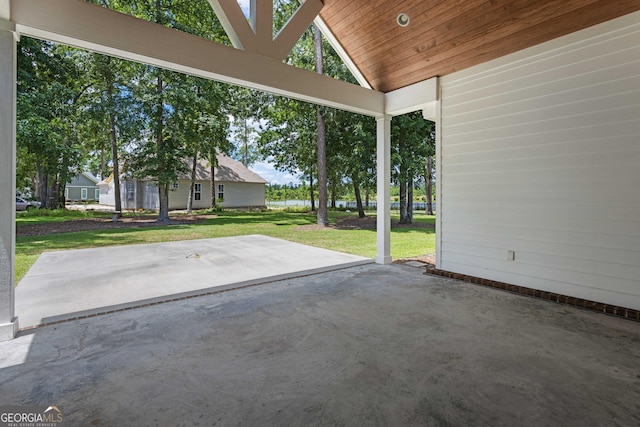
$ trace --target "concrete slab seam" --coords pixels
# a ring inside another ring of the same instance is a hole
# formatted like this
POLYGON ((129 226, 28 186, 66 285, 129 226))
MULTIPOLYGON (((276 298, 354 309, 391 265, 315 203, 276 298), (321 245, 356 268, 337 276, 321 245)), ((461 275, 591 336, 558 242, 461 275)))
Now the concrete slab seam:
POLYGON ((197 292, 187 295, 171 298, 171 294, 166 298, 162 298, 159 300, 130 305, 115 309, 110 309, 106 306, 104 311, 99 311, 57 320, 42 323, 25 327, 18 329, 18 333, 31 331, 38 328, 60 324, 94 317, 122 312, 129 310, 157 305, 217 294, 280 282, 292 279, 314 276, 329 271, 338 271, 343 270, 374 262, 370 261, 359 262, 357 261, 340 266, 328 270, 324 269, 303 272, 299 274, 294 273, 283 277, 266 278, 265 281, 260 281, 252 283, 239 284, 236 286, 231 285, 220 289, 209 289, 202 292, 197 292))

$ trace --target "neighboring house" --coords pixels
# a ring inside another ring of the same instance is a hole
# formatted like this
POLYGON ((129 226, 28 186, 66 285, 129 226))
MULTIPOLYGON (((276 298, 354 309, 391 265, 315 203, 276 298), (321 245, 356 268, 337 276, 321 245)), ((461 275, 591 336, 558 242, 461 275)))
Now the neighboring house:
MULTIPOLYGON (((223 154, 218 154, 218 165, 215 169, 215 180, 217 204, 222 207, 233 208, 260 207, 265 206, 265 191, 267 181, 238 162, 223 154)), ((152 179, 129 179, 123 176, 120 183, 122 209, 148 209, 155 210, 159 209, 159 200, 158 189, 152 179)), ((202 160, 196 165, 196 176, 194 192, 193 209, 199 209, 211 207, 211 181, 210 170, 206 161, 202 160)), ((183 174, 171 187, 169 194, 169 210, 186 209, 188 200, 191 180, 190 174, 183 174)), ((100 204, 115 206, 113 175, 98 184, 100 191, 100 204)))
POLYGON ((65 189, 65 198, 67 202, 88 201, 93 201, 97 202, 99 199, 99 189, 97 185, 99 180, 94 175, 89 172, 82 172, 72 178, 71 182, 66 184, 65 189))

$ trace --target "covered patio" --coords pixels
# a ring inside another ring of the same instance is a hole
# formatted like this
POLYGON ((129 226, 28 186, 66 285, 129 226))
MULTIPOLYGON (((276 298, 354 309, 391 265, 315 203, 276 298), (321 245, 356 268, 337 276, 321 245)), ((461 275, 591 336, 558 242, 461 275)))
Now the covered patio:
POLYGON ((390 263, 390 120, 392 116, 419 110, 437 126, 437 269, 640 310, 640 146, 640 4, 637 0, 497 1, 444 2, 308 0, 275 44, 266 2, 252 1, 251 23, 242 18, 235 0, 209 0, 235 45, 233 49, 79 0, 0 0, 0 405, 60 405, 67 425, 559 425, 637 425, 640 412, 640 334, 639 323, 442 277, 424 275, 424 269, 390 263), (377 121, 378 253, 373 263, 231 291, 177 300, 44 326, 18 333, 20 316, 14 300, 15 196, 16 45, 20 35, 38 37, 202 77, 245 86, 375 117, 377 121), (281 61, 297 37, 315 19, 358 78, 360 87, 287 66, 281 61))
POLYGON ((640 331, 638 323, 445 278, 423 275, 423 269, 397 264, 368 264, 248 288, 182 300, 38 328, 0 344, 0 394, 3 405, 60 405, 66 425, 110 426, 115 425, 201 426, 329 425, 360 426, 414 425, 623 426, 637 425, 640 406, 640 331))
POLYGON ((608 0, 421 2, 306 0, 278 34, 273 35, 273 3, 251 0, 251 16, 246 20, 236 0, 208 0, 234 46, 225 46, 80 0, 0 0, 0 200, 0 290, 0 340, 13 339, 19 328, 19 313, 15 312, 14 253, 15 249, 16 55, 17 39, 22 35, 41 38, 184 73, 261 90, 377 118, 377 264, 390 264, 390 161, 391 117, 417 110, 436 124, 436 212, 437 269, 631 309, 640 310, 640 224, 639 111, 640 2, 627 0, 612 5, 608 0), (313 21, 318 25, 358 80, 358 86, 289 66, 282 60, 313 21), (539 206, 549 206, 542 221, 536 216, 539 206), (593 173, 599 168, 608 173, 593 173))

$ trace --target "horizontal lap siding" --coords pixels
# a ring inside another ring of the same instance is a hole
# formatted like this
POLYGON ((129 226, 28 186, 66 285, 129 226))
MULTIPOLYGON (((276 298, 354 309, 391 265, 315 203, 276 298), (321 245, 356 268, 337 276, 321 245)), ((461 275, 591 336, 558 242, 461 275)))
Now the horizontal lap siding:
MULTIPOLYGON (((187 180, 180 180, 178 183, 178 188, 169 192, 169 209, 186 209, 190 191, 191 182, 187 180)), ((195 182, 201 184, 201 200, 193 200, 193 209, 205 209, 210 207, 211 203, 210 181, 197 181, 195 182)))
POLYGON ((442 110, 441 115, 441 186, 440 268, 447 270, 632 308, 640 309, 640 14, 636 13, 441 79, 442 110), (507 253, 515 250, 515 261, 507 261, 507 253))
POLYGON ((225 182, 224 195, 224 200, 221 204, 222 206, 231 208, 236 207, 261 207, 265 205, 265 184, 259 183, 233 183, 225 182))

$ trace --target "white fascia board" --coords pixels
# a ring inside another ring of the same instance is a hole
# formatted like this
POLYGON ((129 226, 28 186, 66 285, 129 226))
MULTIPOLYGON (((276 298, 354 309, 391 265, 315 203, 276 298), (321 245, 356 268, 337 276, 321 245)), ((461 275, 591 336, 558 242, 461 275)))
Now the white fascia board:
POLYGON ((425 116, 435 116, 434 104, 439 100, 438 83, 438 78, 434 77, 387 93, 385 95, 385 113, 394 116, 405 114, 423 109, 425 116))
POLYGON ((367 80, 337 39, 321 17, 317 16, 314 21, 322 33, 333 48, 340 57, 361 86, 368 89, 372 88, 367 80))
POLYGON ((0 0, 0 21, 4 20, 5 21, 9 21, 10 19, 10 1, 8 0, 0 0))
POLYGON ((11 0, 11 18, 16 24, 16 29, 22 34, 66 44, 101 53, 218 81, 247 87, 339 109, 376 117, 384 114, 384 94, 288 65, 266 57, 215 43, 202 38, 116 12, 81 0, 11 0))
POLYGON ((4 31, 15 32, 16 28, 14 23, 8 20, 5 20, 0 17, 0 30, 4 31))
POLYGON ((438 110, 440 106, 440 104, 438 101, 434 101, 422 106, 422 114, 424 119, 427 120, 435 122, 437 121, 438 114, 438 110))

